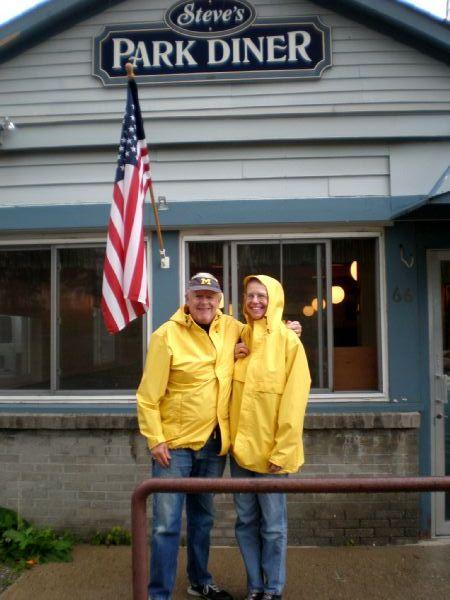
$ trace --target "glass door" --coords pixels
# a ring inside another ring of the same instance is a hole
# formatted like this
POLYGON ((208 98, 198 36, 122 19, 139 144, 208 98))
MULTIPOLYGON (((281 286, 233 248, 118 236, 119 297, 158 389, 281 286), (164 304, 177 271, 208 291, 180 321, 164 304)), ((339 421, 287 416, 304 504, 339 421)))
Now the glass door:
POLYGON ((232 301, 233 313, 240 321, 246 321, 242 311, 243 281, 246 276, 261 274, 272 276, 282 283, 285 293, 285 304, 284 319, 289 320, 302 320, 302 339, 307 349, 313 389, 330 390, 332 383, 332 342, 328 333, 331 329, 331 313, 325 309, 330 300, 327 294, 327 264, 330 265, 330 246, 329 242, 303 241, 293 241, 266 240, 262 241, 231 242, 232 301))
MULTIPOLYGON (((450 475, 450 405, 449 401, 450 391, 450 251, 432 251, 429 256, 429 284, 430 320, 430 354, 432 438, 434 442, 434 474, 438 476, 450 475)), ((450 492, 435 494, 434 511, 435 535, 450 535, 450 492)))
POLYGON ((185 242, 185 281, 196 272, 211 272, 221 283, 224 294, 223 311, 243 321, 242 310, 242 282, 245 277, 252 274, 266 274, 282 282, 285 294, 284 319, 302 322, 302 340, 308 357, 312 379, 312 391, 316 393, 373 393, 382 390, 380 307, 378 267, 378 243, 376 238, 292 239, 271 237, 266 239, 206 240, 198 239, 185 242))

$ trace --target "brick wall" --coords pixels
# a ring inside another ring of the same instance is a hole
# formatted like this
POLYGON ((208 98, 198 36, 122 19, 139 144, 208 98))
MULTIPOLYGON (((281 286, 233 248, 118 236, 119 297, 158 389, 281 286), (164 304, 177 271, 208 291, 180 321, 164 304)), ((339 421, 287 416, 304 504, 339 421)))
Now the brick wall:
MULTIPOLYGON (((49 525, 59 529, 70 529, 86 538, 97 529, 107 529, 116 524, 130 528, 130 495, 135 486, 149 475, 149 456, 144 439, 138 434, 136 418, 123 415, 24 415, 0 414, 0 505, 17 510, 37 525, 49 525)), ((305 426, 306 463, 299 476, 413 476, 418 474, 418 429, 420 422, 419 413, 324 414, 307 416, 305 426)), ((419 534, 419 503, 417 494, 392 493, 388 494, 294 494, 288 498, 290 544, 323 545, 401 543, 416 540, 419 534)), ((235 517, 231 497, 219 494, 216 499, 217 513, 214 543, 220 545, 234 544, 233 526, 235 517)))

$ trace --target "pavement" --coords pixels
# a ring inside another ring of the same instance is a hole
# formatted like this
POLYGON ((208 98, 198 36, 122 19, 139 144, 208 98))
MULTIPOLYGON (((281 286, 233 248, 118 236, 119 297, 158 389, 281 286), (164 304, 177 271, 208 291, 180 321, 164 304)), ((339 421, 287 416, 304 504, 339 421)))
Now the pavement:
MULTIPOLYGON (((329 547, 325 548, 289 547, 287 559, 287 583, 282 600, 450 600, 450 540, 442 542, 428 542, 416 545, 377 547, 329 547)), ((73 561, 69 563, 54 563, 37 566, 26 572, 1 595, 2 600, 132 600, 131 573, 131 547, 75 546, 73 561)), ((245 597, 245 574, 238 548, 215 547, 211 549, 210 563, 211 571, 219 584, 240 600, 245 597)), ((176 587, 172 600, 186 600, 185 549, 181 548, 176 587)))

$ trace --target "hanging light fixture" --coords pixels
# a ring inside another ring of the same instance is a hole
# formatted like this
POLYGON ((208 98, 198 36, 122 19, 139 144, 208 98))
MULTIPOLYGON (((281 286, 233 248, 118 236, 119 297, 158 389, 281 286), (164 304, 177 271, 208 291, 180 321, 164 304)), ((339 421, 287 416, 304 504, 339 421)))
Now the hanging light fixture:
POLYGON ((341 303, 344 299, 345 297, 345 293, 344 289, 340 286, 332 286, 332 302, 333 304, 337 304, 341 303))
POLYGON ((313 316, 314 312, 315 312, 314 308, 310 305, 305 305, 302 311, 302 312, 304 316, 309 317, 313 316))
MULTIPOLYGON (((312 308, 316 311, 318 310, 318 302, 317 298, 314 298, 311 303, 312 308)), ((327 308, 326 307, 326 301, 327 300, 323 299, 322 304, 323 309, 327 308)))

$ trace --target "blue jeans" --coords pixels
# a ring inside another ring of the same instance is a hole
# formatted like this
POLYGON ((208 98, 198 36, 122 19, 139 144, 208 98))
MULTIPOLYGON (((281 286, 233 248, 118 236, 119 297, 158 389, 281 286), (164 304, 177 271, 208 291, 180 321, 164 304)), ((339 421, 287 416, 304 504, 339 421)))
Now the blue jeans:
MULTIPOLYGON (((286 497, 284 493, 235 493, 234 500, 237 516, 235 530, 236 536, 244 562, 246 570, 248 591, 266 592, 273 594, 281 594, 285 583, 286 574, 287 520, 286 497)), ((240 467, 235 460, 231 458, 231 477, 243 478, 287 477, 287 475, 260 474, 240 467)))
MULTIPOLYGON (((212 582, 212 578, 208 570, 208 565, 210 542, 210 533, 214 519, 213 494, 158 493, 153 495, 153 513, 150 570, 149 597, 153 600, 167 600, 171 598, 176 574, 183 506, 186 497, 187 535, 187 570, 189 581, 194 584, 204 585, 212 582)), ((226 456, 217 456, 221 446, 220 435, 212 435, 200 450, 180 449, 170 450, 171 459, 169 468, 162 467, 153 459, 152 476, 160 478, 205 477, 221 477, 225 466, 226 456)))

